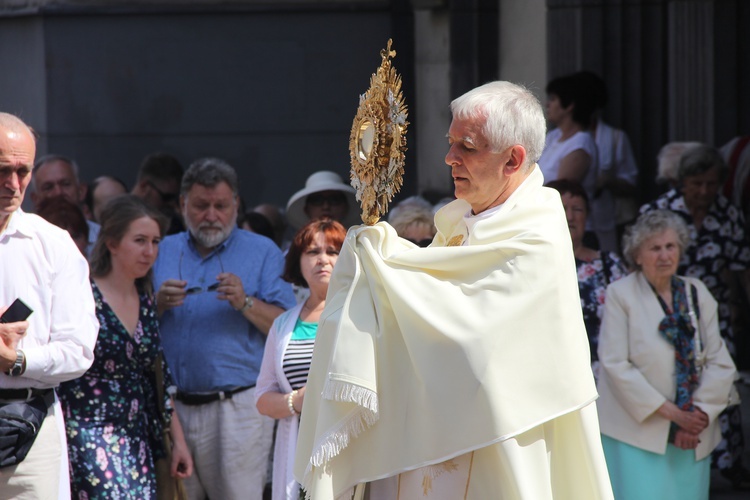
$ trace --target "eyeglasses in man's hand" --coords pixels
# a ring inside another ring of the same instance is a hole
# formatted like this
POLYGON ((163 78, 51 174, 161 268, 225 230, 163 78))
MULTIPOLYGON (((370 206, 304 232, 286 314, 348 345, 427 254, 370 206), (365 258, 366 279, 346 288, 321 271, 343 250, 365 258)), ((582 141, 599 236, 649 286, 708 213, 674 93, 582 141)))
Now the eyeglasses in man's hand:
MULTIPOLYGON (((206 287, 196 286, 187 286, 185 290, 186 295, 192 295, 204 292, 212 292, 217 291, 221 283, 218 281, 206 287)), ((179 280, 184 281, 182 277, 182 264, 184 253, 183 251, 180 255, 180 258, 178 266, 179 274, 179 280)), ((224 273, 223 263, 222 263, 219 252, 217 252, 216 255, 222 273, 224 273)))

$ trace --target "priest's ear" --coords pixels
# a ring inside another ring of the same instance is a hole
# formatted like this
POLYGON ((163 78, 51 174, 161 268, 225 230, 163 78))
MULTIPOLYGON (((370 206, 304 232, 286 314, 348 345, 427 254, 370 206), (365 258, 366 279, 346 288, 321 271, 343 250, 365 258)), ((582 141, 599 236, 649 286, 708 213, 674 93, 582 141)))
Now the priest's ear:
POLYGON ((527 155, 524 147, 518 144, 508 148, 508 158, 504 166, 505 175, 511 175, 521 170, 525 164, 527 155))

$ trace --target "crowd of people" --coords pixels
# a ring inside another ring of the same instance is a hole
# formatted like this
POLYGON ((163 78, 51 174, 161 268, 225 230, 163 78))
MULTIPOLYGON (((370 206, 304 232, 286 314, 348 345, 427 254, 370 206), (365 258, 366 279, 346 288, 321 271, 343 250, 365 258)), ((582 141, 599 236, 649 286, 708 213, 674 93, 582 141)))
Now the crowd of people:
POLYGON ((20 298, 33 313, 0 324, 0 420, 30 405, 41 410, 36 432, 16 435, 0 451, 0 498, 158 498, 168 481, 182 483, 187 499, 263 499, 264 489, 275 500, 368 496, 372 499, 536 498, 707 499, 712 463, 737 489, 750 489, 739 406, 732 396, 750 280, 750 247, 746 234, 748 141, 739 138, 720 150, 700 143, 671 143, 659 153, 659 174, 666 192, 637 209, 637 169, 627 134, 601 121, 608 94, 600 78, 587 71, 554 79, 547 87, 547 132, 541 104, 524 88, 503 81, 484 85, 453 101, 447 160, 455 185, 455 194, 439 201, 412 195, 393 206, 384 225, 358 226, 356 192, 334 171, 314 171, 283 208, 266 203, 247 208, 240 198, 238 172, 221 158, 199 158, 186 169, 170 154, 154 153, 144 158, 133 189, 111 175, 82 183, 75 159, 54 153, 37 158, 34 132, 16 116, 0 112, 0 313, 20 298), (20 209, 27 187, 35 214, 20 209))
MULTIPOLYGON (((748 303, 750 256, 746 222, 743 215, 747 202, 741 195, 748 168, 746 142, 736 138, 720 150, 698 142, 678 142, 666 144, 659 153, 657 183, 664 186, 664 194, 632 211, 637 173, 627 134, 601 122, 597 112, 606 102, 606 90, 601 79, 587 71, 556 78, 547 87, 549 120, 558 126, 547 134, 547 147, 539 163, 542 170, 550 172, 548 185, 561 192, 576 253, 581 299, 592 351, 592 366, 596 376, 600 375, 599 356, 606 345, 597 347, 602 318, 607 314, 608 284, 637 269, 633 264, 625 266, 618 255, 626 251, 627 233, 609 231, 625 222, 634 223, 637 215, 654 210, 667 210, 682 218, 689 238, 681 240, 673 274, 699 279, 706 286, 717 303, 718 328, 723 342, 736 364, 741 362, 735 330, 750 327, 743 315, 743 305, 748 303), (588 160, 587 169, 569 167, 576 161, 588 160), (629 208, 626 213, 618 209, 617 203, 629 208), (566 151, 566 156, 555 155, 555 151, 566 151), (581 220, 586 221, 585 231, 580 228, 581 220)), ((750 489, 750 473, 742 460, 744 441, 739 404, 728 407, 715 418, 723 438, 713 447, 713 463, 736 488, 750 489)))

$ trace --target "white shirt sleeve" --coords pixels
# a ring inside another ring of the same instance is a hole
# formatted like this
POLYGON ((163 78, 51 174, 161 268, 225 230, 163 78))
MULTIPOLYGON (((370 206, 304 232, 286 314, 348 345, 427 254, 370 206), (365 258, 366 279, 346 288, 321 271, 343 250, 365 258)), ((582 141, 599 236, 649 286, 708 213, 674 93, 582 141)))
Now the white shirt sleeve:
POLYGON ((616 156, 616 177, 635 186, 636 186, 638 177, 638 170, 628 136, 625 132, 619 130, 619 141, 617 141, 617 148, 615 152, 616 156))
POLYGON ((0 295, 0 303, 7 306, 16 298, 21 298, 34 310, 29 319, 29 329, 18 345, 26 357, 26 371, 19 377, 0 376, 0 388, 53 387, 64 381, 79 377, 92 365, 99 327, 89 277, 88 264, 66 232, 43 221, 34 215, 18 213, 12 216, 19 216, 14 225, 15 231, 8 231, 0 237, 0 251, 2 255, 0 267, 0 280, 3 286, 0 295))

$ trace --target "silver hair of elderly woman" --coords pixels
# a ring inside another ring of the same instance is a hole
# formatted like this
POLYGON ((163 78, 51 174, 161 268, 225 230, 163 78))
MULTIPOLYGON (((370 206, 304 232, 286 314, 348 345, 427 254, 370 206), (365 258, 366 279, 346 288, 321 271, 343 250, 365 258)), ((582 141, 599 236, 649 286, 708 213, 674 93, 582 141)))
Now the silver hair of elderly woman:
POLYGON ((625 258, 632 269, 640 270, 640 266, 636 262, 636 255, 645 241, 652 237, 670 229, 674 230, 678 237, 678 241, 680 246, 680 254, 681 256, 690 241, 690 237, 688 227, 682 218, 675 213, 667 210, 654 210, 642 214, 626 233, 623 238, 623 253, 625 258))
POLYGON ((683 153, 691 149, 703 145, 699 142, 670 142, 663 146, 660 150, 657 156, 657 162, 658 164, 656 182, 660 184, 665 183, 676 185, 679 180, 679 176, 678 172, 680 159, 683 153))
POLYGON ((425 211, 429 216, 432 224, 432 214, 433 206, 423 197, 416 195, 404 199, 391 208, 387 215, 387 219, 390 224, 395 227, 394 220, 406 225, 413 222, 411 214, 421 214, 414 217, 419 218, 425 211))
POLYGON ((678 172, 678 179, 681 183, 688 177, 702 174, 710 170, 718 166, 719 180, 722 184, 728 173, 728 167, 723 158, 717 149, 713 147, 704 145, 694 147, 690 148, 683 152, 679 159, 678 172))
POLYGON ((399 236, 404 237, 410 227, 418 227, 426 229, 434 236, 436 230, 434 226, 432 209, 430 204, 425 205, 418 203, 408 203, 405 205, 400 204, 389 213, 388 221, 395 230, 399 236))

